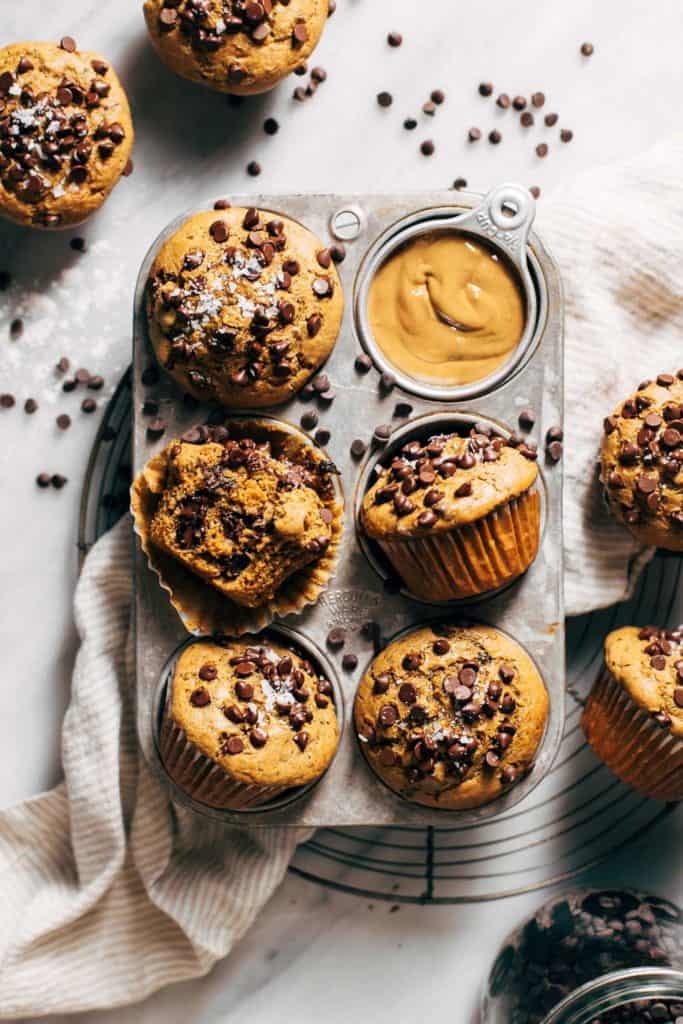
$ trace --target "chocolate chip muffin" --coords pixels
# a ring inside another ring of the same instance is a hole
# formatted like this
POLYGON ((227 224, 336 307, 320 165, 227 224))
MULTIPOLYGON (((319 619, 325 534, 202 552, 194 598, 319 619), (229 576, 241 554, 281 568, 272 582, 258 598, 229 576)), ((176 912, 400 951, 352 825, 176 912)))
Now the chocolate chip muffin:
POLYGON ((133 127, 126 94, 108 61, 93 53, 77 50, 74 40, 65 37, 59 46, 40 42, 16 43, 0 48, 0 214, 18 223, 48 229, 71 227, 80 223, 100 207, 127 168, 133 141, 133 127))
POLYGON ((429 625, 414 630, 391 643, 376 657, 358 687, 355 705, 355 724, 363 752, 373 770, 392 790, 410 801, 437 808, 460 810, 484 805, 497 798, 530 771, 543 736, 548 713, 548 693, 530 656, 511 638, 488 626, 429 625))
POLYGON ((465 436, 455 433, 407 441, 382 469, 362 501, 361 526, 369 538, 375 540, 407 588, 419 599, 438 601, 467 598, 503 586, 525 572, 537 554, 540 531, 540 500, 534 485, 538 474, 535 449, 513 437, 508 440, 493 435, 484 425, 477 425, 465 436))
POLYGON ((238 612, 258 609, 269 613, 295 611, 316 598, 333 571, 341 528, 342 507, 333 464, 303 436, 274 421, 230 421, 229 426, 194 428, 153 457, 133 485, 133 509, 137 530, 151 563, 189 626, 205 633, 233 632, 242 621, 238 612))
POLYGON ((644 381, 635 392, 605 419, 601 458, 601 478, 610 510, 641 543, 675 551, 683 551, 683 369, 676 374, 661 373, 654 381, 644 381))
POLYGON ((187 645, 178 659, 169 687, 159 749, 166 769, 178 785, 197 800, 214 807, 240 809, 266 804, 292 788, 305 786, 319 778, 328 767, 336 751, 339 733, 332 685, 305 656, 275 634, 214 643, 202 641, 187 645))
POLYGON ((255 209, 225 208, 192 216, 160 249, 150 273, 147 296, 149 334, 159 362, 184 389, 199 400, 216 401, 231 408, 253 408, 279 404, 293 396, 328 357, 336 342, 343 310, 343 297, 339 279, 328 250, 312 233, 295 221, 255 209))
POLYGON ((261 93, 270 89, 307 59, 319 41, 328 15, 328 0, 144 0, 144 15, 153 44, 164 63, 178 75, 218 91, 243 95, 261 93))
POLYGON ((603 668, 591 692, 582 717, 582 724, 587 740, 597 755, 622 780, 650 797, 670 801, 683 799, 683 626, 673 630, 650 627, 624 627, 611 632, 605 640, 603 668))

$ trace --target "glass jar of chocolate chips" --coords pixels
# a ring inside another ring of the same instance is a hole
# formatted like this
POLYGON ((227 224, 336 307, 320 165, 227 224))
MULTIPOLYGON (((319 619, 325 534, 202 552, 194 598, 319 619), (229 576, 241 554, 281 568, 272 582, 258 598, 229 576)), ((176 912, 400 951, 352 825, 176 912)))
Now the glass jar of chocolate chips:
POLYGON ((683 912, 672 902, 637 891, 578 890, 553 897, 506 939, 493 964, 483 997, 482 1024, 655 1024, 683 1024, 683 912))

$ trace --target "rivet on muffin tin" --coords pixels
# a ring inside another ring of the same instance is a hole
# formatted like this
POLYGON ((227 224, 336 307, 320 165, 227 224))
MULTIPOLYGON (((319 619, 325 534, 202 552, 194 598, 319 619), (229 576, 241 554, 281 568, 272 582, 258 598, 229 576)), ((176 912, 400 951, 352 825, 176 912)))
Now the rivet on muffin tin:
POLYGON ((545 284, 537 262, 529 247, 529 237, 535 215, 535 203, 528 191, 518 186, 509 184, 496 187, 473 209, 463 211, 456 208, 418 211, 392 225, 371 245, 361 265, 354 290, 354 309, 356 326, 361 342, 375 363, 381 370, 392 374, 405 390, 428 399, 443 401, 463 401, 490 392, 510 378, 529 357, 539 339, 547 311, 547 300, 545 284), (490 248, 498 251, 516 276, 525 304, 525 327, 518 344, 501 366, 485 377, 467 384, 441 386, 413 378, 403 372, 388 359, 374 339, 368 316, 369 292, 376 272, 387 260, 408 242, 422 236, 435 234, 464 235, 482 241, 490 248))
MULTIPOLYGON (((208 638, 190 637, 172 653, 162 668, 154 698, 155 713, 153 721, 154 758, 152 763, 157 776, 169 789, 175 801, 213 820, 225 821, 233 817, 243 821, 250 816, 281 810, 305 798, 323 779, 326 772, 306 785, 290 790, 268 803, 238 810, 215 808, 191 796, 177 784, 166 769, 160 751, 160 739, 162 722, 167 703, 170 699, 170 688, 175 668, 182 652, 192 645, 206 642, 208 638)), ((344 733, 345 721, 345 706, 336 671, 330 660, 318 646, 300 633, 282 624, 269 628, 254 638, 261 642, 271 636, 276 640, 292 647, 309 659, 333 688, 340 740, 344 733)), ((326 770, 332 766, 336 752, 326 770)), ((248 639, 248 634, 241 639, 248 639)))
MULTIPOLYGON (((492 429, 496 435, 508 438, 514 431, 506 424, 464 410, 454 411, 428 412, 411 419, 394 431, 388 446, 378 451, 370 450, 363 461, 353 497, 354 520, 358 544, 372 568, 384 582, 395 579, 395 574, 375 542, 366 535, 361 524, 361 510, 364 496, 375 481, 375 468, 388 465, 392 457, 405 443, 414 438, 425 439, 431 436, 446 433, 461 433, 480 423, 492 429)), ((403 585, 399 592, 409 599, 431 607, 444 608, 461 608, 486 601, 495 595, 519 584, 521 577, 507 583, 502 587, 467 598, 445 601, 427 601, 413 594, 403 585)), ((535 486, 540 498, 540 518, 539 552, 542 546, 547 517, 547 500, 545 480, 540 466, 535 486)))

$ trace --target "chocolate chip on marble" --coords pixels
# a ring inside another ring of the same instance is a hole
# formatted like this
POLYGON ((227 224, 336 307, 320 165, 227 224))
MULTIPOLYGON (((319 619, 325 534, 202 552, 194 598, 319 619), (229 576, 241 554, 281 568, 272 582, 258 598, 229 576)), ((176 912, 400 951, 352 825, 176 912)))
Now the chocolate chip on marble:
POLYGON ((417 126, 418 121, 414 118, 410 117, 405 119, 404 120, 403 125, 404 129, 410 131, 414 130, 417 126))
POLYGON ((471 126, 468 131, 468 140, 471 142, 476 142, 480 140, 482 136, 481 130, 475 126, 471 126))
POLYGON ((161 418, 155 418, 147 425, 147 433, 151 440, 161 437, 165 432, 167 424, 165 420, 161 418))
POLYGON ((534 411, 530 408, 525 408, 518 414, 518 421, 520 428, 527 431, 532 429, 536 421, 536 417, 534 411))
POLYGON ((379 106, 383 108, 387 108, 391 106, 393 102, 393 98, 392 94, 387 91, 382 91, 377 94, 376 100, 379 106))
POLYGON ((488 133, 488 141, 494 145, 498 145, 502 140, 502 134, 496 129, 493 130, 488 133))
POLYGON ((391 426, 386 424, 381 424, 374 428, 373 437, 374 443, 379 446, 383 446, 387 444, 391 435, 391 426))
POLYGON ((352 653, 348 653, 343 655, 342 660, 342 668, 346 671, 350 672, 355 670, 358 664, 358 658, 356 654, 352 653))
POLYGON ((478 87, 478 91, 480 95, 484 97, 488 97, 492 95, 494 87, 492 83, 488 82, 481 82, 478 87))
POLYGON ((587 57, 593 55, 594 51, 594 45, 589 42, 585 42, 581 44, 580 51, 582 55, 587 57))
POLYGON ((367 450, 367 444, 361 439, 354 439, 351 444, 350 449, 351 454, 354 458, 359 459, 364 455, 367 450))
POLYGON ((59 429, 63 431, 67 430, 71 425, 71 418, 68 414, 64 413, 60 414, 56 417, 56 423, 59 429))
POLYGON ((420 146, 420 150, 423 156, 430 156, 434 154, 435 150, 435 145, 433 140, 424 140, 420 146))
POLYGON ((360 353, 355 357, 354 365, 357 372, 364 374, 368 372, 372 367, 372 359, 365 353, 360 353))
POLYGON ((394 31, 390 31, 387 36, 387 41, 389 45, 394 48, 400 47, 403 41, 403 37, 401 33, 394 31))
POLYGON ((65 486, 67 482, 67 478, 60 474, 52 474, 51 479, 51 483, 53 487, 60 490, 65 486))
MULTIPOLYGON (((331 437, 331 433, 328 429, 324 428, 319 428, 316 432, 314 436, 317 443, 322 446, 326 446, 329 442, 331 437)), ((328 510, 324 510, 321 513, 324 519, 324 513, 328 510)))
POLYGON ((307 411, 301 416, 300 423, 303 429, 310 430, 316 427, 318 422, 318 415, 313 411, 307 411))
POLYGON ((338 649, 344 646, 346 639, 346 630, 341 627, 334 627, 327 633, 327 645, 333 649, 338 649))

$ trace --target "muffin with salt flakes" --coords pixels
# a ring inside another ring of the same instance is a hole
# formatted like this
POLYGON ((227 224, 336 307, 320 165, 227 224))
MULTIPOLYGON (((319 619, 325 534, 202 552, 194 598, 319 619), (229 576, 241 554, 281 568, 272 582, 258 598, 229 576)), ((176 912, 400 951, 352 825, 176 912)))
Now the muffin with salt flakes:
POLYGON ((603 668, 589 696, 582 718, 582 727, 589 743, 599 758, 621 779, 647 796, 666 801, 683 799, 683 626, 674 629, 631 627, 616 629, 605 639, 603 668))
POLYGON ((201 401, 217 402, 233 410, 278 405, 294 396, 329 356, 338 337, 344 305, 341 284, 328 247, 302 224, 270 211, 225 207, 192 215, 161 247, 151 268, 147 289, 147 313, 150 339, 159 363, 183 389, 201 401))
POLYGON ((167 772, 186 793, 209 806, 239 810, 264 805, 289 791, 313 783, 326 771, 337 749, 339 730, 332 685, 302 653, 274 633, 221 642, 202 641, 188 645, 178 658, 169 687, 160 736, 160 753, 167 772))
POLYGON ((660 373, 655 380, 646 381, 605 420, 601 456, 601 479, 610 511, 633 535, 640 543, 683 553, 683 368, 675 374, 660 373))
POLYGON ((409 440, 382 469, 362 501, 361 526, 367 536, 376 542, 410 592, 422 600, 443 601, 471 597, 502 587, 524 573, 537 555, 540 533, 540 501, 537 487, 536 449, 514 438, 506 440, 477 426, 464 436, 458 433, 409 440))
POLYGON ((110 63, 98 54, 78 49, 74 40, 65 36, 60 45, 44 42, 18 42, 0 48, 0 214, 18 223, 46 230, 77 226, 98 209, 128 168, 134 133, 128 101, 124 90, 110 63))
POLYGON ((361 748, 372 770, 396 793, 417 804, 449 810, 461 810, 485 805, 506 792, 530 772, 544 733, 549 709, 548 694, 536 666, 524 649, 507 635, 486 625, 457 626, 449 624, 433 624, 411 630, 390 643, 374 660, 359 685, 354 706, 355 725, 361 748))
POLYGON ((180 76, 218 91, 242 95, 266 92, 305 62, 319 41, 328 16, 329 0, 145 0, 143 11, 150 37, 160 57, 169 68, 180 76))

